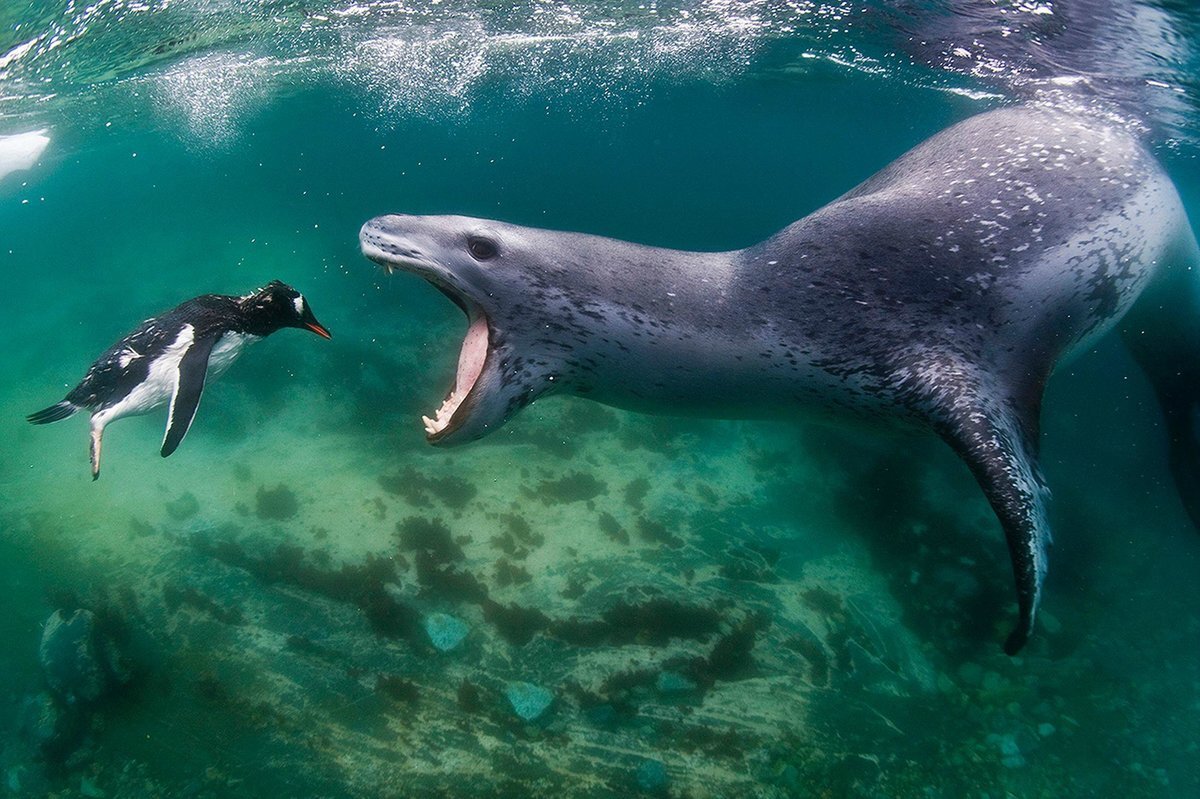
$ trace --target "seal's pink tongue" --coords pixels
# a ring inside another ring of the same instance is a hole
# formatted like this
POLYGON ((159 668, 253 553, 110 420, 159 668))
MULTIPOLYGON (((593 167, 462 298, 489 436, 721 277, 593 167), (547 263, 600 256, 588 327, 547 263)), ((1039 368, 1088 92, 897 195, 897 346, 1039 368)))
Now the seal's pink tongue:
POLYGON ((488 345, 488 326, 486 317, 481 314, 471 322, 461 349, 457 369, 455 384, 433 418, 427 416, 421 417, 426 433, 431 436, 441 432, 449 425, 455 413, 481 374, 486 360, 488 345))
POLYGON ((488 327, 486 317, 481 314, 471 323, 463 343, 458 364, 455 393, 464 398, 481 373, 485 362, 488 345, 488 327))

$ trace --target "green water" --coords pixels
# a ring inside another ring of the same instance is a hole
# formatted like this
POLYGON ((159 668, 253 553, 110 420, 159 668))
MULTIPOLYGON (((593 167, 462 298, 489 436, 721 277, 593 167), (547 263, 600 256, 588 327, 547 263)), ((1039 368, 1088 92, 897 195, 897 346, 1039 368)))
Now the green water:
MULTIPOLYGON (((1007 553, 994 518, 965 467, 935 440, 849 426, 686 420, 630 415, 566 397, 537 403, 487 440, 446 452, 426 445, 418 418, 442 401, 463 332, 462 313, 417 278, 384 275, 358 253, 358 227, 377 213, 458 213, 694 250, 743 247, 818 208, 943 127, 1007 100, 995 86, 913 65, 870 27, 854 29, 832 10, 772 18, 761 3, 560 8, 551 24, 468 3, 410 12, 393 3, 356 15, 335 4, 264 3, 242 18, 226 4, 113 4, 69 29, 89 35, 0 66, 0 135, 45 128, 52 141, 36 167, 0 178, 0 310, 7 344, 0 359, 0 579, 6 608, 0 623, 0 790, 14 796, 463 796, 1193 796, 1200 788, 1200 543, 1173 491, 1152 393, 1115 341, 1107 340, 1054 377, 1045 406, 1043 449, 1056 539, 1039 632, 1019 659, 999 651, 1014 609, 1007 553), (106 433, 104 477, 91 483, 84 420, 33 428, 22 417, 59 399, 103 349, 144 318, 202 292, 241 294, 276 277, 299 288, 334 339, 288 330, 255 345, 206 393, 188 438, 169 460, 157 457, 166 412, 121 420, 106 433), (118 618, 134 678, 92 710, 64 754, 40 754, 30 730, 30 699, 45 689, 37 651, 48 615, 81 606, 118 618), (523 681, 549 690, 554 704, 535 720, 520 719, 505 691, 523 681), (460 618, 470 631, 457 648, 438 652, 420 625, 436 613, 460 618), (587 39, 580 30, 639 31, 641 38, 587 39), (512 38, 562 35, 562 48, 512 38), (739 34, 754 11, 774 23, 739 34)), ((1200 177, 1186 109, 1150 119, 1153 143, 1192 210, 1200 214, 1200 177)), ((42 4, 0 12, 9 49, 73 16, 42 4)))

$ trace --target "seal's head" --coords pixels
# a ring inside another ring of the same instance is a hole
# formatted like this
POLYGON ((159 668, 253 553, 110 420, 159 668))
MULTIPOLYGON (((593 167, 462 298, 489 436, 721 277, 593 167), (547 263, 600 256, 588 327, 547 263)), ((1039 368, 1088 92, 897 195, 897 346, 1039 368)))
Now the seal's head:
POLYGON ((544 262, 546 253, 535 252, 529 229, 466 217, 385 215, 370 220, 361 228, 360 241, 364 255, 390 272, 403 271, 419 275, 451 299, 467 315, 468 329, 461 348, 455 382, 434 415, 422 417, 429 443, 451 445, 477 439, 499 428, 518 410, 556 387, 567 373, 563 352, 549 341, 545 331, 546 295, 536 264, 544 262))

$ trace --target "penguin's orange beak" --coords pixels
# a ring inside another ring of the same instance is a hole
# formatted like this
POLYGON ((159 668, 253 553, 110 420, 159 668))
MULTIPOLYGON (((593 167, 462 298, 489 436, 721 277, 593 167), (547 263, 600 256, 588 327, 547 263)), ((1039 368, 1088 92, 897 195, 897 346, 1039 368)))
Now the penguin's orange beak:
POLYGON ((320 324, 314 321, 310 322, 306 322, 305 327, 320 336, 326 339, 331 339, 331 333, 324 327, 320 324))

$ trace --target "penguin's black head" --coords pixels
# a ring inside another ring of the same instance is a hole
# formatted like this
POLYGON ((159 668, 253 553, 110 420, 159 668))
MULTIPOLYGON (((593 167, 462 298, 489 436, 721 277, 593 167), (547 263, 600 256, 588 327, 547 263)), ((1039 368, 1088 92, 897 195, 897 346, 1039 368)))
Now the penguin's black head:
POLYGON ((264 336, 286 327, 305 328, 327 339, 331 338, 329 331, 319 323, 300 292, 279 280, 275 280, 241 300, 247 319, 247 332, 264 336))

